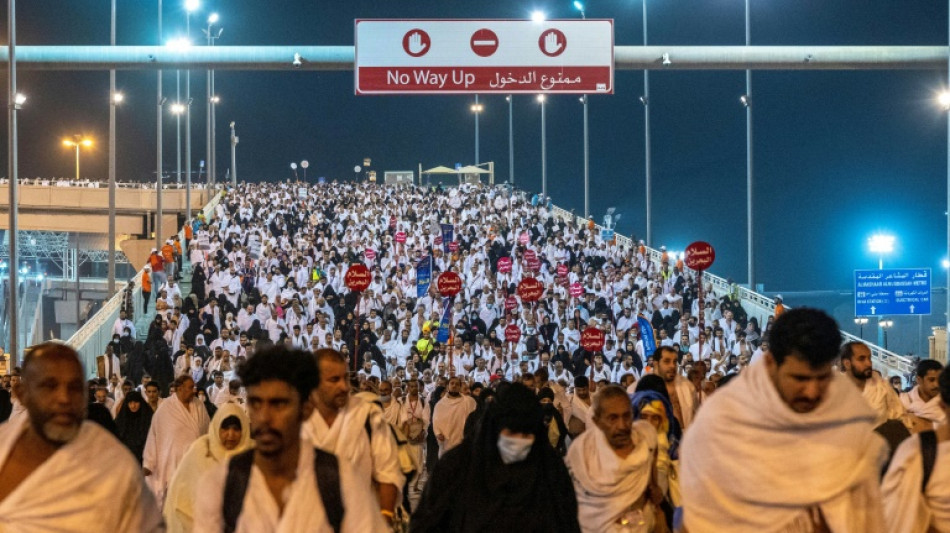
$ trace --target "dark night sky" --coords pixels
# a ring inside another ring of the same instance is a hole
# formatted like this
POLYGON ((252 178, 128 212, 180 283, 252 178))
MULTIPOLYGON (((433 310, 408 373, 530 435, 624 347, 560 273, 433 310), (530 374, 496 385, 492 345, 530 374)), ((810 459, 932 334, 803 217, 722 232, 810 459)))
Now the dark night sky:
MULTIPOLYGON (((874 268, 877 259, 865 249, 868 236, 881 229, 898 235, 897 250, 886 262, 891 266, 940 268, 946 245, 947 125, 934 97, 945 85, 946 71, 754 72, 755 118, 757 279, 769 290, 848 289, 854 268, 874 268)), ((228 164, 227 123, 236 120, 240 140, 237 165, 242 179, 287 179, 290 161, 310 160, 309 176, 351 177, 353 166, 370 156, 379 172, 473 162, 474 131, 468 96, 354 96, 352 72, 218 72, 218 168, 222 176, 228 164)), ((718 258, 713 272, 745 281, 745 114, 737 99, 744 91, 744 72, 654 72, 651 76, 655 242, 676 250, 699 238, 715 244, 718 258)), ((527 18, 533 9, 545 10, 549 18, 577 17, 570 1, 380 2, 219 1, 205 2, 193 25, 193 41, 209 11, 220 11, 224 32, 219 45, 352 45, 354 18, 527 18)), ((947 7, 932 0, 753 0, 752 35, 754 45, 938 45, 947 43, 947 7)), ((100 142, 83 160, 83 175, 105 177, 107 173, 108 73, 20 72, 19 87, 31 98, 20 116, 20 177, 72 175, 73 153, 59 145, 62 136, 82 131, 100 142)), ((622 212, 621 233, 644 234, 643 113, 637 99, 643 86, 641 72, 617 71, 615 95, 590 97, 591 207, 598 220, 610 205, 622 212)), ((654 45, 738 45, 743 43, 743 2, 739 0, 661 0, 650 3, 649 36, 654 45)), ((108 44, 109 0, 31 0, 18 2, 18 44, 108 44)), ((118 118, 118 167, 120 179, 145 179, 155 167, 154 72, 118 72, 118 86, 127 96, 118 118)), ((582 209, 582 109, 575 96, 554 96, 548 101, 548 184, 556 204, 582 209)), ((519 186, 540 189, 540 113, 532 96, 515 97, 515 175, 519 186)), ((507 179, 508 157, 507 105, 503 96, 485 96, 481 127, 481 160, 495 160, 499 179, 507 179)), ((118 45, 156 44, 156 2, 119 0, 118 45)), ((642 42, 640 1, 591 0, 587 7, 589 18, 615 18, 616 45, 633 45, 642 42)), ((194 160, 204 159, 204 74, 193 75, 194 160)), ((184 32, 183 1, 165 1, 165 34, 167 39, 184 32)), ((165 168, 174 170, 174 119, 165 122, 165 168)), ((174 94, 174 72, 167 72, 165 94, 174 94)), ((6 145, 5 115, 1 141, 6 145)))

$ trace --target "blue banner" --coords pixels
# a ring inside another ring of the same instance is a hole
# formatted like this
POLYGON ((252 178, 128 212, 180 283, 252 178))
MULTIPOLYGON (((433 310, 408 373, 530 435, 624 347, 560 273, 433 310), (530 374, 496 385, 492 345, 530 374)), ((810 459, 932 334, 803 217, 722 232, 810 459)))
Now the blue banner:
POLYGON ((450 338, 451 312, 452 312, 452 298, 443 298, 443 312, 441 317, 437 334, 436 341, 443 344, 448 342, 450 338))
POLYGON ((444 253, 450 253, 449 244, 450 242, 454 241, 454 226, 450 224, 441 224, 442 244, 443 249, 444 253))
POLYGON ((431 282, 432 270, 432 256, 425 256, 419 260, 416 266, 417 288, 417 298, 422 298, 427 294, 431 282))
POLYGON ((644 351, 645 358, 651 358, 656 349, 656 343, 652 326, 648 320, 642 316, 638 316, 637 322, 640 330, 644 351))

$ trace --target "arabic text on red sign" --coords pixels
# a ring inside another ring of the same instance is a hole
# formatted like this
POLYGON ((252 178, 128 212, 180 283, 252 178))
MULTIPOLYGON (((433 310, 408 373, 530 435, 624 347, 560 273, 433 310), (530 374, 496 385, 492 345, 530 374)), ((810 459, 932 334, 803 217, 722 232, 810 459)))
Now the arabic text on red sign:
POLYGON ((595 93, 610 94, 612 90, 609 67, 588 66, 513 67, 358 67, 358 93, 393 93, 416 92, 420 93, 461 92, 535 93, 540 92, 563 93, 595 93))
POLYGON ((369 286, 371 278, 368 268, 364 265, 360 263, 351 265, 344 278, 345 285, 351 290, 358 292, 361 292, 369 286))

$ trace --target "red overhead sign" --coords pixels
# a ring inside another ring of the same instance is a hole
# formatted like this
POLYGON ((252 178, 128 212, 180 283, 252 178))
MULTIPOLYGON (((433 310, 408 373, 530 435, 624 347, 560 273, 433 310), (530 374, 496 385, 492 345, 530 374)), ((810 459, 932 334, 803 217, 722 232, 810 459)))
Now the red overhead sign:
POLYGON ((356 94, 451 93, 548 93, 613 94, 614 45, 613 21, 604 19, 531 21, 527 20, 417 20, 368 19, 355 21, 355 90, 356 94))
POLYGON ((715 259, 715 252, 713 247, 708 243, 701 241, 696 241, 689 245, 685 251, 685 265, 689 268, 694 270, 703 271, 709 268, 713 263, 715 259))
POLYGON ((356 292, 362 292, 370 286, 371 276, 369 270, 363 263, 355 263, 350 265, 344 277, 344 282, 347 288, 356 292))

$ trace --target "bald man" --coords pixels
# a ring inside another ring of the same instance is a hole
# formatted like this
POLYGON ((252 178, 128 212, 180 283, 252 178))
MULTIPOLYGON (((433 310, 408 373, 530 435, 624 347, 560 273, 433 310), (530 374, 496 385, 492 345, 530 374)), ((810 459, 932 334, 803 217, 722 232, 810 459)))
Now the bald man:
POLYGON ((162 531, 161 515, 150 492, 146 490, 138 462, 123 445, 97 424, 84 420, 87 401, 83 369, 76 352, 66 345, 49 342, 38 345, 26 353, 23 365, 22 381, 15 386, 29 416, 0 426, 0 530, 14 529, 21 532, 70 531, 86 531, 91 523, 103 531, 162 531))

